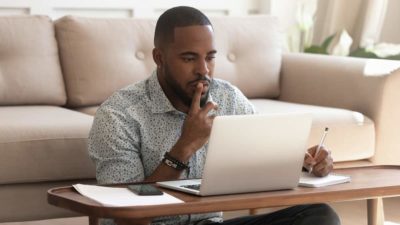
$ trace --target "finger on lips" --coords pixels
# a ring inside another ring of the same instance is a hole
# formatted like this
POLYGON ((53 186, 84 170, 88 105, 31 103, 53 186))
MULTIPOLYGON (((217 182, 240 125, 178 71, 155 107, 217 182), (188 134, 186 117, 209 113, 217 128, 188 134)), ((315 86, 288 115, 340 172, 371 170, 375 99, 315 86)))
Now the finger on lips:
POLYGON ((200 109, 200 105, 201 95, 203 89, 203 85, 202 83, 198 83, 195 90, 193 97, 191 106, 191 110, 200 109))
POLYGON ((202 83, 198 83, 195 90, 194 97, 196 101, 196 103, 197 103, 201 104, 200 103, 201 96, 203 89, 204 88, 202 83))

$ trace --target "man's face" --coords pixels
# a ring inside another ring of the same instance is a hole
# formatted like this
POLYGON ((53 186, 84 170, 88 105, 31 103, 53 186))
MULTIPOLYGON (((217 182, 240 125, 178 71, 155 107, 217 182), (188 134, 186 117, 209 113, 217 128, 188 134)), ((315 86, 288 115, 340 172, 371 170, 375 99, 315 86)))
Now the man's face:
POLYGON ((209 88, 212 81, 214 66, 214 60, 216 52, 213 39, 213 31, 211 26, 203 26, 198 25, 192 26, 175 28, 174 36, 174 40, 166 46, 163 52, 163 61, 158 72, 161 85, 167 96, 173 105, 176 103, 184 105, 189 108, 198 83, 201 82, 203 85, 203 89, 201 99, 201 105, 204 105, 209 93, 209 88))

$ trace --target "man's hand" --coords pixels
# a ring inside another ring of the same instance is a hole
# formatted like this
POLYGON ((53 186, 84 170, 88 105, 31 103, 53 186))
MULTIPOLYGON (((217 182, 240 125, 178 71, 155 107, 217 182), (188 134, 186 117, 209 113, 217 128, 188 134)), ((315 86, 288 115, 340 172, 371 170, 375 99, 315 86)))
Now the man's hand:
POLYGON ((323 147, 321 147, 316 156, 315 154, 318 147, 319 146, 314 146, 310 148, 309 148, 306 153, 303 164, 303 167, 310 169, 312 168, 312 173, 316 176, 322 177, 327 175, 332 171, 333 167, 333 160, 331 156, 330 151, 323 147))
MULTIPOLYGON (((196 88, 192 103, 182 129, 182 133, 176 144, 172 148, 169 153, 174 158, 184 163, 188 162, 191 156, 208 141, 215 116, 209 116, 208 113, 213 109, 217 109, 217 106, 213 103, 209 102, 202 108, 200 104, 201 95, 203 90, 203 83, 198 83, 196 88)), ((182 172, 171 168, 163 163, 162 162, 150 176, 145 179, 146 182, 154 182, 158 181, 178 179, 182 172)), ((122 220, 120 224, 124 224, 122 220)))
MULTIPOLYGON (((214 115, 210 116, 207 114, 213 109, 217 109, 217 105, 211 102, 206 103, 202 109, 200 105, 201 96, 203 89, 203 84, 199 82, 197 85, 187 117, 183 125, 181 137, 176 144, 183 147, 179 149, 185 149, 190 152, 185 152, 184 155, 186 156, 184 161, 188 160, 193 153, 199 149, 208 141, 210 134, 213 121, 215 117, 214 115)), ((170 153, 178 157, 174 152, 170 153)))

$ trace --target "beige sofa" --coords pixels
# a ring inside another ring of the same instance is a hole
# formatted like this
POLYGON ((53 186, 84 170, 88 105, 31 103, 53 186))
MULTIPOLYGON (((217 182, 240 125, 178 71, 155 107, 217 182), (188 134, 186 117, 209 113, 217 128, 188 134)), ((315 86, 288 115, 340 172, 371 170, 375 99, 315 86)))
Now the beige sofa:
MULTIPOLYGON (((95 182, 95 169, 87 154, 87 137, 97 107, 115 90, 148 77, 155 67, 151 56, 154 25, 154 20, 126 19, 95 19, 67 17, 54 21, 44 16, 9 17, 0 17, 0 222, 33 220, 77 215, 47 204, 46 192, 49 188, 80 182, 95 182)), ((325 144, 331 149, 336 162, 351 162, 346 165, 377 163, 382 164, 398 164, 400 160, 400 143, 395 132, 400 125, 400 106, 395 102, 400 96, 400 71, 388 72, 385 61, 378 61, 378 71, 370 74, 366 69, 370 62, 364 59, 300 54, 282 54, 282 39, 275 18, 254 16, 241 18, 213 18, 218 51, 215 75, 237 85, 262 113, 305 111, 312 113, 314 118, 309 144, 317 143, 325 126, 330 126, 330 132, 325 144)))

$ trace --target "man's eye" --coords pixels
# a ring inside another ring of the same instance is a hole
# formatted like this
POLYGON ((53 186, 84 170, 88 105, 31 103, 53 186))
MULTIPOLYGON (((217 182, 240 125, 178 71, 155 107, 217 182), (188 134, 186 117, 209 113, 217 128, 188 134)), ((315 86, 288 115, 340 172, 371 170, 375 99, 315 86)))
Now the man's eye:
POLYGON ((215 56, 209 56, 205 59, 208 61, 213 61, 215 58, 215 56))
POLYGON ((194 58, 190 57, 184 57, 183 60, 185 62, 189 62, 194 61, 194 58))

